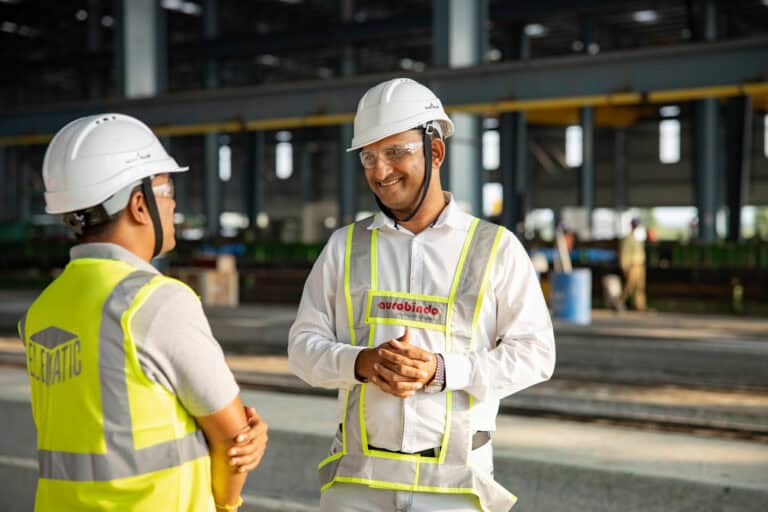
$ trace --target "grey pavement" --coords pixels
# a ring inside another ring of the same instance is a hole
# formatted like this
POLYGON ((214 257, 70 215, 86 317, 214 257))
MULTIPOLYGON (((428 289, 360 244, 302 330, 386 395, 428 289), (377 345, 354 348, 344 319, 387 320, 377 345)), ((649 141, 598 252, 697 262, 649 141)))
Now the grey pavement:
MULTIPOLYGON (((554 379, 522 391, 503 400, 500 409, 502 414, 531 415, 554 415, 590 421, 608 419, 622 422, 649 423, 668 429, 707 429, 714 435, 768 440, 768 391, 740 390, 722 390, 663 385, 633 385, 566 379, 556 375, 554 379)), ((334 396, 336 391, 311 387, 289 372, 286 356, 282 355, 246 355, 229 353, 227 360, 241 385, 251 389, 272 390, 295 394, 334 396)), ((23 367, 25 363, 22 345, 17 338, 0 338, 0 361, 7 365, 23 367)))
MULTIPOLYGON (((748 441, 715 439, 679 433, 646 431, 629 428, 540 418, 500 416, 494 437, 496 478, 520 498, 514 512, 546 511, 551 512, 569 511, 674 512, 680 511, 763 512, 768 501, 768 444, 748 441)), ((262 465, 250 476, 245 491, 249 511, 292 510, 303 512, 315 509, 319 499, 316 465, 325 455, 336 427, 334 398, 248 391, 242 395, 245 402, 255 406, 270 425, 270 445, 262 465)), ((0 508, 9 512, 30 509, 35 480, 34 431, 29 410, 27 376, 22 369, 2 369, 0 373, 0 414, 4 419, 4 435, 0 437, 0 508)))
MULTIPOLYGON (((694 386, 767 390, 768 383, 768 319, 658 313, 624 313, 619 315, 603 310, 595 310, 591 326, 579 326, 555 321, 555 330, 558 354, 556 374, 561 378, 595 380, 627 384, 694 386)), ((242 354, 285 354, 289 328, 295 316, 296 307, 253 304, 245 304, 236 308, 206 307, 214 334, 227 352, 242 354)), ((14 334, 17 320, 34 297, 34 293, 0 291, 0 334, 14 334)))

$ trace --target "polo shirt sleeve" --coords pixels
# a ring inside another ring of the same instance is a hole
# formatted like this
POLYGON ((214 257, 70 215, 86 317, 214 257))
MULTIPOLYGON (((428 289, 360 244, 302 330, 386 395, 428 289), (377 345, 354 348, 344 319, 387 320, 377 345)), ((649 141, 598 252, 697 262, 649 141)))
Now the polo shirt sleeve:
POLYGON ((213 335, 200 301, 191 290, 179 283, 170 283, 162 285, 154 291, 133 317, 131 325, 140 364, 146 376, 175 394, 188 412, 195 417, 206 416, 218 411, 233 400, 240 393, 234 377, 225 360, 223 350, 213 335))

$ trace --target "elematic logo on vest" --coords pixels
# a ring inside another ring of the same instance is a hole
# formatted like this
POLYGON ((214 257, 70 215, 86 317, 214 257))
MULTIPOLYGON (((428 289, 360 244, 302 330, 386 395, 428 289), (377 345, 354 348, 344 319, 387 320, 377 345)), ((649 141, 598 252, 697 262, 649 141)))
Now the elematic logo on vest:
POLYGON ((30 377, 46 385, 52 385, 72 379, 80 375, 82 370, 81 351, 81 345, 78 335, 60 328, 52 326, 31 335, 27 348, 27 366, 30 377))

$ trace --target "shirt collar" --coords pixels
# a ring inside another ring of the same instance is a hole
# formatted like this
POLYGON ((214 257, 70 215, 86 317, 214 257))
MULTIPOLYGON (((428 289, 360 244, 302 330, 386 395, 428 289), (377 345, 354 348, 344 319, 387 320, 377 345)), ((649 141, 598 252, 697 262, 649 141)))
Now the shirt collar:
POLYGON ((86 243, 73 246, 70 250, 70 260, 87 258, 106 259, 118 260, 129 264, 137 269, 158 274, 159 272, 156 268, 127 249, 119 245, 111 243, 86 243))
MULTIPOLYGON (((452 194, 444 191, 443 194, 447 204, 431 227, 438 228, 445 226, 451 228, 464 228, 468 226, 471 221, 471 216, 463 211, 456 202, 452 194)), ((392 229, 397 229, 393 220, 382 212, 378 212, 374 217, 372 222, 368 228, 370 230, 384 227, 388 227, 392 229)))

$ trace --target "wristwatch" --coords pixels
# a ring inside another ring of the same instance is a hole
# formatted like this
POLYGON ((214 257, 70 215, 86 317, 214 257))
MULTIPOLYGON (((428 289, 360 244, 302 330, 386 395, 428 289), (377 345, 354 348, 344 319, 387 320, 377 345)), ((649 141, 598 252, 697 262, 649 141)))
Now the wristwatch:
POLYGON ((424 392, 429 393, 436 393, 444 391, 445 387, 445 365, 443 357, 441 354, 436 354, 437 361, 436 362, 436 370, 433 378, 424 388, 424 392))

